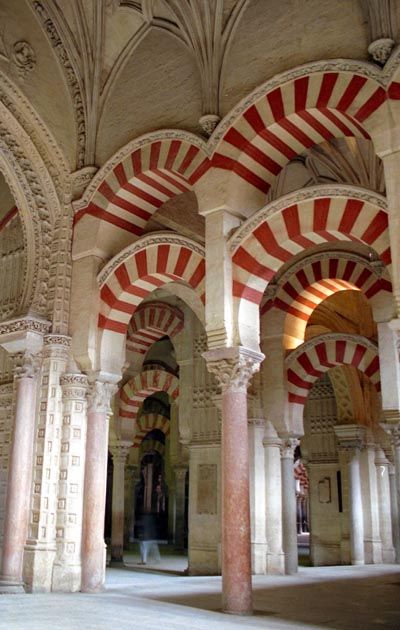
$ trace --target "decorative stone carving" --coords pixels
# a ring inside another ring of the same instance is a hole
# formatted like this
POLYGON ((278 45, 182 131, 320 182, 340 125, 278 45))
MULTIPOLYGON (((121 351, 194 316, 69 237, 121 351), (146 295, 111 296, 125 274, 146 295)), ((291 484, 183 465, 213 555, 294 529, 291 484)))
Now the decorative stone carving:
POLYGON ((25 78, 33 71, 36 65, 36 56, 33 49, 29 43, 25 41, 21 40, 14 43, 11 58, 16 70, 20 77, 25 78))
POLYGON ((104 413, 111 416, 112 411, 110 403, 112 397, 116 392, 118 388, 116 384, 112 383, 95 380, 95 381, 89 383, 88 395, 88 411, 91 411, 95 413, 104 413))
POLYGON ((213 114, 207 114, 202 116, 199 120, 200 125, 207 136, 211 136, 213 132, 217 126, 220 120, 220 116, 213 114))
POLYGON ((384 65, 389 58, 392 50, 395 44, 394 40, 387 38, 381 38, 372 42, 368 47, 368 52, 377 63, 384 65))
POLYGON ((223 392, 229 390, 246 391, 250 380, 253 375, 259 368, 261 362, 264 358, 263 354, 242 347, 240 348, 221 348, 203 353, 203 356, 207 363, 208 370, 216 377, 217 381, 223 392))
POLYGON ((399 417, 399 422, 396 424, 386 423, 388 422, 381 423, 382 428, 388 433, 390 437, 390 441, 393 447, 398 448, 400 448, 400 419, 399 417))
POLYGON ((42 22, 51 44, 54 48, 66 77, 74 108, 77 131, 78 147, 77 163, 79 168, 83 167, 85 160, 86 136, 86 124, 85 111, 82 93, 76 71, 71 61, 69 52, 65 46, 58 32, 55 24, 43 3, 35 0, 33 6, 42 22))
POLYGON ((298 437, 290 436, 281 436, 281 442, 279 446, 280 448, 281 458, 288 458, 294 461, 294 454, 296 447, 300 444, 298 437))
POLYGON ((39 333, 45 335, 49 330, 50 326, 50 322, 45 321, 29 317, 17 319, 0 324, 0 336, 12 333, 21 332, 26 332, 30 331, 39 333))
POLYGON ((88 380, 86 375, 82 374, 74 374, 63 374, 60 378, 60 384, 62 388, 63 396, 64 400, 84 400, 88 387, 88 380))
POLYGON ((342 425, 334 427, 334 431, 336 435, 338 444, 338 450, 343 453, 348 454, 352 454, 356 450, 361 450, 365 444, 366 428, 365 426, 352 424, 354 425, 342 425))
POLYGON ((72 185, 72 199, 79 199, 91 181, 98 170, 98 167, 94 166, 86 166, 76 171, 71 175, 72 185))
POLYGON ((24 378, 36 378, 40 370, 41 364, 41 355, 26 351, 24 352, 20 352, 12 355, 13 365, 14 379, 16 380, 24 378))
POLYGON ((129 451, 132 446, 132 442, 128 441, 124 441, 120 440, 121 441, 112 442, 110 445, 110 450, 112 454, 113 462, 115 464, 125 464, 129 451))

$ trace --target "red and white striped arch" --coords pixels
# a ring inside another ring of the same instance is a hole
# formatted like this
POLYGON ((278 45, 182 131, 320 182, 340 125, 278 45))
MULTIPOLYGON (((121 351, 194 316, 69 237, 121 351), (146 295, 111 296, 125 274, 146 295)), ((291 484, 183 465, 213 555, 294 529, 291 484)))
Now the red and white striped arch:
POLYGON ((287 373, 288 398, 289 402, 304 405, 306 401, 308 394, 314 383, 321 375, 332 367, 345 364, 353 366, 365 374, 380 392, 380 378, 378 348, 376 344, 361 336, 355 335, 345 335, 332 333, 313 338, 289 354, 285 361, 287 373))
POLYGON ((218 141, 212 160, 213 166, 231 171, 239 177, 262 192, 267 193, 273 181, 285 164, 311 146, 337 137, 354 136, 369 138, 367 127, 376 111, 382 107, 388 96, 376 72, 376 78, 371 78, 371 68, 365 64, 365 74, 359 64, 346 63, 345 70, 342 62, 330 62, 330 69, 326 71, 326 62, 294 69, 269 81, 243 100, 233 112, 221 124, 213 138, 218 141))
POLYGON ((241 298, 256 304, 260 304, 265 287, 282 265, 304 250, 326 242, 339 241, 357 241, 372 247, 387 266, 391 262, 388 231, 388 219, 384 199, 378 195, 365 194, 354 188, 346 194, 338 188, 334 189, 315 187, 288 195, 276 203, 272 202, 265 208, 249 219, 233 236, 231 240, 233 264, 233 293, 236 298, 241 298))
POLYGON ((159 414, 149 413, 140 416, 136 423, 136 431, 134 439, 133 446, 137 448, 140 447, 144 437, 150 432, 157 429, 161 431, 165 435, 169 434, 170 422, 168 418, 159 414))
POLYGON ((360 257, 343 252, 339 254, 329 254, 325 256, 315 255, 306 260, 303 265, 290 274, 290 270, 281 278, 276 295, 262 306, 259 314, 264 315, 270 308, 275 307, 287 313, 285 328, 285 332, 298 340, 297 345, 303 341, 306 325, 312 313, 319 304, 336 292, 346 290, 360 290, 373 304, 375 296, 380 296, 384 291, 388 296, 393 289, 390 281, 365 260, 360 257))
POLYGON ((136 376, 127 382, 120 391, 119 395, 120 399, 120 405, 119 414, 120 418, 136 420, 138 412, 145 398, 157 392, 164 391, 173 399, 177 398, 179 394, 179 381, 177 377, 167 371, 161 370, 147 370, 136 376))
POLYGON ((161 133, 151 134, 137 140, 124 149, 121 156, 113 157, 95 180, 96 187, 87 201, 87 205, 79 210, 75 216, 75 222, 79 221, 83 216, 88 214, 139 237, 142 235, 147 222, 155 211, 167 201, 177 195, 192 190, 193 185, 209 167, 209 161, 204 150, 204 143, 194 136, 177 131, 166 131, 161 133))
POLYGON ((99 328, 111 330, 118 333, 125 334, 131 317, 143 299, 157 288, 171 282, 180 282, 192 288, 204 304, 205 299, 204 290, 205 263, 204 250, 199 244, 188 238, 166 232, 147 235, 124 250, 110 261, 98 276, 100 287, 101 304, 98 324, 99 328))
POLYGON ((177 334, 182 330, 184 323, 184 317, 181 310, 166 303, 160 302, 149 302, 141 305, 137 308, 128 326, 127 341, 126 347, 128 351, 142 354, 146 354, 151 345, 165 335, 172 337, 177 334))

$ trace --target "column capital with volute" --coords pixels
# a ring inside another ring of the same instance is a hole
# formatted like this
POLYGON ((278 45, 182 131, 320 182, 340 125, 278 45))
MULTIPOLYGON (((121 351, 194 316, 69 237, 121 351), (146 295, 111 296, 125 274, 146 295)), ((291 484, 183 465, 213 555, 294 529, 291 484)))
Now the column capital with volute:
POLYGON ((112 455, 113 463, 116 464, 125 464, 129 453, 129 451, 132 446, 132 442, 124 440, 118 440, 110 443, 109 447, 112 455))

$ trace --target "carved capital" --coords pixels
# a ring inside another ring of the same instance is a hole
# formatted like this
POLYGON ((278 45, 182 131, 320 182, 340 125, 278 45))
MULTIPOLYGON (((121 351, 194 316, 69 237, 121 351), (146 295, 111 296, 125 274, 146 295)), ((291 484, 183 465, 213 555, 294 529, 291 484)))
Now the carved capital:
POLYGON ((132 445, 132 442, 128 441, 119 440, 114 442, 110 443, 110 452, 111 450, 114 465, 118 464, 125 465, 129 451, 132 445))
POLYGON ((44 357, 58 358, 67 361, 68 359, 71 342, 71 338, 66 336, 62 335, 51 334, 44 337, 44 346, 43 351, 44 357))
POLYGON ((381 427, 387 432, 390 438, 390 442, 393 447, 397 449, 398 448, 400 448, 400 423, 394 424, 392 424, 384 422, 385 423, 381 423, 381 427))
POLYGON ((42 358, 41 353, 35 354, 28 351, 14 353, 12 357, 14 380, 18 380, 24 378, 36 378, 40 370, 42 358))
POLYGON ((183 466, 175 466, 174 468, 174 472, 176 481, 182 481, 185 479, 188 468, 183 466))
POLYGON ((91 382, 90 382, 87 395, 88 401, 88 412, 97 413, 104 413, 109 416, 112 412, 111 405, 110 405, 112 397, 118 389, 116 383, 105 382, 96 380, 91 382))
POLYGON ((62 390, 63 398, 66 400, 79 400, 84 401, 86 397, 86 393, 88 388, 88 381, 87 376, 83 374, 73 373, 68 373, 62 375, 60 379, 60 383, 62 390))
POLYGON ((348 425, 338 425, 333 428, 337 438, 338 450, 344 453, 351 454, 362 449, 365 443, 366 433, 366 427, 359 425, 350 424, 348 425))
POLYGON ((239 391, 246 391, 250 380, 254 373, 259 370, 260 364, 264 358, 263 354, 241 347, 235 347, 231 348, 219 348, 203 353, 209 371, 214 374, 223 393, 228 390, 239 391))
POLYGON ((279 445, 280 449, 281 458, 284 459, 288 458, 289 459, 294 460, 294 455, 296 447, 298 446, 300 442, 298 438, 293 436, 283 436, 279 445))

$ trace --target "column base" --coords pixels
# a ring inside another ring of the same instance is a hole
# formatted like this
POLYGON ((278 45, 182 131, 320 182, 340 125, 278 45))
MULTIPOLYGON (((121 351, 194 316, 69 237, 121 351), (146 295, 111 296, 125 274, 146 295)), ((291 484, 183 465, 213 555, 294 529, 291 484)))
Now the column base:
POLYGON ((25 546, 24 563, 23 573, 26 586, 26 591, 30 593, 50 592, 52 587, 52 580, 53 566, 56 554, 56 548, 38 543, 37 545, 34 544, 25 546))
POLYGON ((81 588, 81 563, 73 565, 69 564, 62 564, 55 561, 53 568, 52 587, 52 591, 59 592, 79 592, 81 588))
POLYGON ((21 594, 25 593, 24 583, 21 581, 17 581, 9 580, 6 578, 0 578, 0 594, 21 594))

